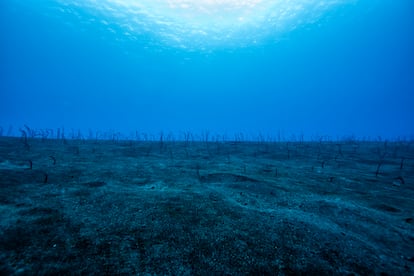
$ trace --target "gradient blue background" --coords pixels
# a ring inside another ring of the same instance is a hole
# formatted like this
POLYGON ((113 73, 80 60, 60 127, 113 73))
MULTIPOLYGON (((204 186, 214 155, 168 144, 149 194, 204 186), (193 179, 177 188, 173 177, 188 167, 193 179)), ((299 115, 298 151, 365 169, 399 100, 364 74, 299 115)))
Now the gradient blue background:
POLYGON ((399 137, 414 139, 414 3, 410 0, 361 0, 355 5, 340 7, 328 13, 316 24, 306 25, 282 36, 276 43, 272 37, 260 46, 235 49, 216 50, 211 53, 186 51, 162 46, 155 50, 144 37, 138 41, 119 40, 117 36, 108 32, 99 24, 86 26, 68 14, 66 19, 53 14, 49 1, 21 1, 5 0, 0 2, 0 125, 5 129, 12 125, 17 136, 18 128, 26 124, 34 128, 64 128, 103 130, 114 129, 128 135, 136 130, 154 133, 188 131, 199 133, 205 130, 220 134, 239 132, 254 136, 259 133, 276 136, 279 132, 286 138, 303 134, 309 139, 318 135, 328 135, 334 138, 348 136, 394 139, 399 137))

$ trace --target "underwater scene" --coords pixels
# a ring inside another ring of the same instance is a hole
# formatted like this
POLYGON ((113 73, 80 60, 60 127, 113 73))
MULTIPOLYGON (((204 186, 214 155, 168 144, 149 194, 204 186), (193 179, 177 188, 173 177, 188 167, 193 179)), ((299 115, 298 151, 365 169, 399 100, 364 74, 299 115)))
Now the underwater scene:
POLYGON ((24 0, 3 0, 0 4, 0 275, 414 275, 414 3, 410 0, 24 0))

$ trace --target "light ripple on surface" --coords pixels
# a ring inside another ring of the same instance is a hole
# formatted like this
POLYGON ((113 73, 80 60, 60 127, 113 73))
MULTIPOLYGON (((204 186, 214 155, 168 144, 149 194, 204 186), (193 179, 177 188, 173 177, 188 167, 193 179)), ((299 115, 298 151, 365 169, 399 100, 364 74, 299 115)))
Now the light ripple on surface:
POLYGON ((157 37, 163 42, 175 47, 194 49, 209 47, 231 47, 244 46, 259 43, 263 39, 272 36, 276 40, 279 34, 292 30, 304 24, 314 22, 325 12, 339 5, 353 3, 358 0, 224 0, 143 0, 139 1, 127 0, 56 0, 67 8, 75 7, 85 9, 95 15, 105 17, 105 22, 109 21, 124 29, 130 38, 149 32, 157 37))

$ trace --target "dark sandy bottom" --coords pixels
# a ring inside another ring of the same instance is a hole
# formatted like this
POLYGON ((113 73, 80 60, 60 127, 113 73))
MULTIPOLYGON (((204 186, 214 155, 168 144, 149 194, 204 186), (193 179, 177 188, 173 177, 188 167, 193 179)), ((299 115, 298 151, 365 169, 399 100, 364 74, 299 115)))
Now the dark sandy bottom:
POLYGON ((130 142, 31 139, 25 146, 22 139, 2 137, 0 143, 0 275, 53 274, 107 274, 176 275, 280 275, 301 274, 324 275, 367 275, 414 275, 414 142, 324 142, 304 143, 130 142))

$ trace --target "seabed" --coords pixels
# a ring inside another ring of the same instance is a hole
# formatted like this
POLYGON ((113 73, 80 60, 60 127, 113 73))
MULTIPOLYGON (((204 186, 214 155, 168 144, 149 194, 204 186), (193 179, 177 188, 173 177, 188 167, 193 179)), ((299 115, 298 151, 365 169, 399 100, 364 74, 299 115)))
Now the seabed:
POLYGON ((59 274, 138 275, 294 275, 406 275, 414 273, 414 142, 365 142, 359 141, 281 142, 121 141, 47 139, 29 139, 0 137, 0 275, 55 275, 59 274))

